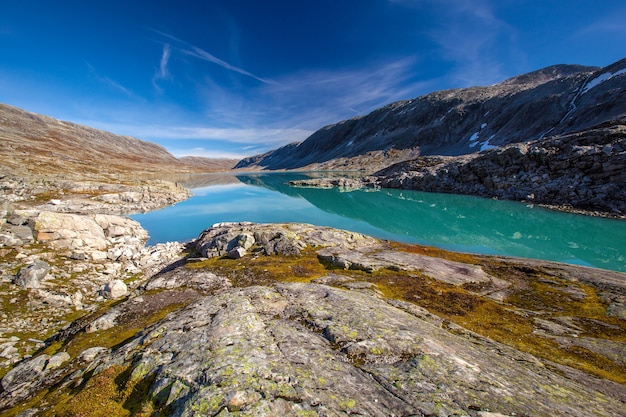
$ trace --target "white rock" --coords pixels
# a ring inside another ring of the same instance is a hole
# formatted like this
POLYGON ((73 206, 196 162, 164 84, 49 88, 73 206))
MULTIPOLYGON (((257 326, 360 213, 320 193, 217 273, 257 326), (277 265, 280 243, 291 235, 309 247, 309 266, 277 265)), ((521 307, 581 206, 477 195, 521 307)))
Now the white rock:
POLYGON ((66 352, 58 352, 49 358, 48 362, 46 366, 45 370, 54 369, 59 367, 64 363, 70 360, 70 355, 66 352))
POLYGON ((104 265, 104 270, 101 272, 107 275, 117 275, 121 272, 122 265, 118 263, 108 263, 104 265))
POLYGON ((248 252, 243 247, 237 246, 239 247, 234 248, 227 253, 227 256, 232 259, 239 259, 243 257, 248 252))
POLYGON ((102 250, 106 248, 106 242, 103 229, 91 217, 80 215, 42 211, 38 216, 34 228, 36 234, 37 240, 45 242, 56 248, 64 248, 77 249, 85 247, 102 250))
POLYGON ((107 259, 107 252, 99 251, 95 251, 91 252, 91 259, 94 261, 103 261, 107 259))
POLYGON ((85 350, 79 355, 79 359, 86 362, 91 362, 99 355, 108 352, 108 349, 104 347, 93 347, 85 350))
POLYGON ((7 359, 11 359, 11 358, 14 354, 18 352, 13 343, 2 343, 4 344, 0 344, 0 357, 7 359))
POLYGON ((110 329, 116 325, 116 320, 119 315, 119 311, 112 311, 95 320, 86 327, 85 332, 88 333, 92 333, 98 331, 110 329))
POLYGON ((109 282, 104 286, 102 290, 102 294, 105 298, 112 299, 123 297, 128 294, 128 288, 126 284, 121 280, 117 279, 109 282))

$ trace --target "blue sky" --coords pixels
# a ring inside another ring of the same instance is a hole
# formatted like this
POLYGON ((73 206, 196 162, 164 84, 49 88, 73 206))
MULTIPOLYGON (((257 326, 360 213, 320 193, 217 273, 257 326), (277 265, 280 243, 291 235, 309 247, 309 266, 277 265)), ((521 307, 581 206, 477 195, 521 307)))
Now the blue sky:
POLYGON ((443 89, 493 84, 515 75, 560 63, 606 66, 626 56, 626 3, 622 0, 273 0, 84 1, 0 0, 0 102, 59 118, 162 144, 176 156, 240 157, 257 154, 306 137, 321 126, 366 113, 385 104, 443 89))

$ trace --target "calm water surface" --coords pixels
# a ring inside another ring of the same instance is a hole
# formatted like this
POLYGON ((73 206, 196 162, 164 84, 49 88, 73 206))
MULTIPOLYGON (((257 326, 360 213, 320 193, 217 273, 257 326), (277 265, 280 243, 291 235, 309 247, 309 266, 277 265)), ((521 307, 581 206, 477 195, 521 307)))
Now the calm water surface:
POLYGON ((273 174, 219 175, 206 176, 186 184, 195 194, 191 199, 161 210, 134 216, 151 235, 149 243, 189 240, 196 237, 205 229, 218 222, 232 221, 273 222, 302 222, 335 227, 363 233, 380 238, 430 245, 457 251, 486 254, 497 254, 560 261, 626 272, 626 221, 596 218, 553 211, 516 202, 502 201, 466 196, 399 190, 359 190, 343 192, 337 189, 297 188, 285 185, 288 180, 306 178, 315 174, 273 174))

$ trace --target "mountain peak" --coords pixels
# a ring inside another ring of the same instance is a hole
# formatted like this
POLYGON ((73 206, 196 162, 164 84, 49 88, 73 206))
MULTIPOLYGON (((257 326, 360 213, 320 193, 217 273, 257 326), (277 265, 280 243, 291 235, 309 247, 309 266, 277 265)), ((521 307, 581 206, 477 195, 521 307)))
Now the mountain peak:
POLYGON ((492 86, 455 89, 435 92, 410 100, 391 103, 364 116, 342 121, 318 130, 304 141, 240 161, 235 168, 278 169, 296 169, 306 167, 320 169, 350 169, 375 170, 386 162, 393 163, 420 155, 461 155, 473 153, 512 143, 526 142, 552 135, 568 134, 626 118, 626 102, 616 99, 626 94, 626 77, 618 76, 626 72, 626 58, 604 68, 576 65, 556 65, 513 77, 492 86))
POLYGON ((512 77, 498 84, 501 85, 527 85, 534 86, 561 78, 583 73, 591 73, 600 69, 599 67, 565 64, 559 64, 557 65, 549 66, 532 72, 512 77))

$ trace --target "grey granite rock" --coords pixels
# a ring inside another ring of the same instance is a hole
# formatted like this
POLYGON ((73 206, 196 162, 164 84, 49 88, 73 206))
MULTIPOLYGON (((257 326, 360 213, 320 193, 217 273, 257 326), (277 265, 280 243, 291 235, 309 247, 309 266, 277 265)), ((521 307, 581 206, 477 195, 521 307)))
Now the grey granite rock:
POLYGON ((15 284, 23 288, 41 288, 41 281, 47 276, 50 271, 50 265, 46 262, 41 260, 37 260, 33 263, 20 269, 14 280, 15 284))
POLYGON ((278 284, 274 286, 236 289, 203 298, 145 330, 119 348, 97 359, 96 369, 104 369, 113 364, 131 365, 130 379, 149 383, 148 396, 171 409, 176 416, 213 415, 228 410, 256 416, 279 412, 283 415, 313 414, 318 415, 458 415, 463 416, 528 415, 614 416, 623 413, 623 403, 586 386, 585 380, 573 380, 546 367, 533 357, 474 334, 459 334, 443 328, 422 311, 411 312, 373 295, 313 284, 278 284))
POLYGON ((50 358, 49 355, 42 354, 34 358, 25 361, 19 364, 9 371, 2 379, 1 383, 2 387, 5 391, 10 393, 30 384, 42 375, 50 358))

